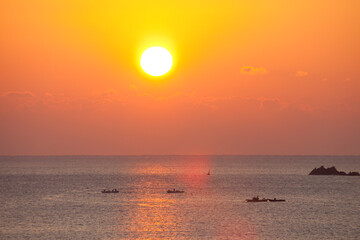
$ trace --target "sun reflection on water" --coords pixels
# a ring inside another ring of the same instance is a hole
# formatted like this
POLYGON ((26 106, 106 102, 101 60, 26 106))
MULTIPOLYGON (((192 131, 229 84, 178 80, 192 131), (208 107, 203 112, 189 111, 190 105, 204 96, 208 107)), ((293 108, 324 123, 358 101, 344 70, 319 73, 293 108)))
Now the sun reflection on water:
POLYGON ((155 196, 149 195, 142 198, 136 200, 134 208, 131 214, 131 219, 130 230, 132 237, 137 238, 141 237, 146 236, 150 239, 164 239, 164 237, 176 237, 178 230, 179 232, 177 215, 179 214, 176 207, 176 200, 174 199, 167 198, 164 193, 163 196, 159 195, 155 196))
POLYGON ((126 217, 125 226, 123 221, 119 223, 119 232, 124 232, 125 227, 125 238, 134 239, 188 239, 191 235, 196 239, 227 239, 222 236, 231 236, 235 239, 257 239, 256 231, 252 226, 252 224, 232 210, 235 206, 227 204, 234 201, 223 196, 219 196, 216 190, 217 181, 220 180, 216 173, 216 169, 212 166, 211 159, 206 156, 197 156, 193 157, 185 157, 175 168, 170 162, 139 162, 132 170, 133 174, 136 175, 133 182, 134 194, 129 200, 129 210, 126 217), (185 191, 185 193, 177 194, 167 194, 166 191, 174 188, 185 191))

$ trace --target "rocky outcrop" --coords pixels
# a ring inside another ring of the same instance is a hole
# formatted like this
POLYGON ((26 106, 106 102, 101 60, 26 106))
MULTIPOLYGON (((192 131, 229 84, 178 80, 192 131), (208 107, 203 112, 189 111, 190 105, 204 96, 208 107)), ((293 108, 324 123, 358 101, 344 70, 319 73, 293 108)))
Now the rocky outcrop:
POLYGON ((342 171, 338 171, 334 166, 329 168, 324 168, 326 167, 322 166, 318 168, 314 168, 309 174, 310 175, 337 175, 354 176, 360 176, 359 172, 349 172, 348 174, 342 171))
POLYGON ((350 172, 346 175, 353 176, 360 176, 359 172, 350 172))

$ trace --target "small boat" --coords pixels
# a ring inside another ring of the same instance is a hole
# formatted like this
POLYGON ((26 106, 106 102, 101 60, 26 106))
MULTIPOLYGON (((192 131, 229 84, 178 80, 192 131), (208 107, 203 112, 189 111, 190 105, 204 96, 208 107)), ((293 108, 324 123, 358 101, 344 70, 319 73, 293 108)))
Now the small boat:
POLYGON ((102 193, 118 193, 120 192, 116 189, 110 190, 108 190, 105 189, 100 192, 102 193))
POLYGON ((246 199, 246 202, 266 202, 269 200, 264 198, 263 199, 259 199, 259 197, 254 197, 251 199, 246 199))
POLYGON ((267 199, 265 198, 259 199, 259 197, 254 197, 251 199, 247 199, 244 201, 249 202, 285 202, 285 200, 283 199, 275 199, 277 198, 271 199, 267 199))
POLYGON ((283 199, 279 199, 273 198, 275 199, 267 199, 271 202, 285 202, 285 200, 283 199))
POLYGON ((177 190, 173 189, 174 190, 167 190, 167 193, 184 193, 184 191, 177 190))

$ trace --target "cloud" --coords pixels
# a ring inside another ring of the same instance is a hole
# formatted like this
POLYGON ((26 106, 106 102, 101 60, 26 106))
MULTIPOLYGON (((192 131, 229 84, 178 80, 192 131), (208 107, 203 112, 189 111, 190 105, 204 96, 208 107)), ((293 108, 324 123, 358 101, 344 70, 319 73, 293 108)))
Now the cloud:
POLYGON ((259 110, 278 110, 283 108, 287 106, 288 104, 279 100, 278 98, 271 98, 261 97, 256 100, 259 102, 259 110))
POLYGON ((304 77, 308 75, 308 72, 302 71, 297 71, 296 74, 297 77, 304 77))
POLYGON ((299 106, 302 111, 309 113, 313 113, 317 110, 320 109, 309 104, 300 104, 300 106, 299 106))
POLYGON ((101 91, 97 91, 92 93, 93 96, 106 97, 110 97, 115 96, 117 95, 117 91, 112 89, 108 89, 108 90, 101 91))
POLYGON ((116 90, 112 89, 106 89, 108 90, 100 91, 96 91, 91 93, 91 95, 86 98, 81 100, 84 104, 94 105, 103 104, 107 104, 115 102, 119 100, 118 92, 116 90))
POLYGON ((252 75, 262 75, 267 74, 267 70, 264 68, 260 67, 258 68, 250 66, 245 66, 241 68, 241 74, 252 75))
POLYGON ((52 94, 48 92, 47 92, 43 95, 46 97, 53 97, 53 94, 52 94))
POLYGON ((134 85, 130 85, 129 88, 131 90, 138 90, 138 87, 137 86, 133 84, 134 85))
POLYGON ((4 92, 4 93, 0 95, 4 97, 15 98, 32 98, 36 96, 31 92, 27 91, 7 91, 9 92, 4 92))

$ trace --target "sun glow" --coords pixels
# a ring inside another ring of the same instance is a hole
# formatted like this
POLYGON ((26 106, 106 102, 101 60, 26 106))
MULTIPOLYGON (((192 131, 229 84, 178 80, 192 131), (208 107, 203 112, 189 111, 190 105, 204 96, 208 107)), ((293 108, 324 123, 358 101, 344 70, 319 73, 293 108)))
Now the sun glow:
POLYGON ((140 64, 143 70, 148 74, 152 76, 160 76, 166 74, 171 68, 173 64, 172 56, 169 51, 162 47, 157 46, 155 47, 151 47, 144 51, 142 55, 140 60, 140 64))

